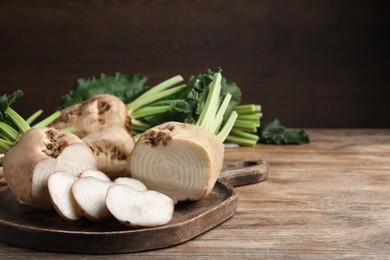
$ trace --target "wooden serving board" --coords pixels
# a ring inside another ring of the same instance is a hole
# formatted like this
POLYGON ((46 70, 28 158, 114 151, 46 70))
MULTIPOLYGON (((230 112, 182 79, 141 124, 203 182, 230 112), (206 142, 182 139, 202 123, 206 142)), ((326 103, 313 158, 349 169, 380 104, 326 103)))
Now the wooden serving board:
POLYGON ((189 240, 207 231, 226 220, 235 214, 238 202, 238 195, 232 186, 244 185, 265 180, 268 175, 268 164, 263 161, 242 161, 226 166, 223 170, 219 179, 211 192, 206 198, 196 202, 181 202, 176 205, 172 221, 167 225, 149 228, 131 228, 120 224, 114 219, 100 223, 94 223, 84 219, 74 222, 65 221, 54 211, 49 212, 36 210, 29 206, 20 204, 15 197, 7 187, 0 189, 0 242, 27 248, 49 251, 76 253, 91 253, 96 254, 137 252, 167 247, 179 244, 189 240))

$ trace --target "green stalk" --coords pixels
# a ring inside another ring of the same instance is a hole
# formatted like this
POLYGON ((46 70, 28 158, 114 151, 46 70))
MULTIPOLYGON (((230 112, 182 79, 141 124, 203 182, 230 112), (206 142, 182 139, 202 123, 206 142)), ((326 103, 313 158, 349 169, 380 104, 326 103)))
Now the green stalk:
POLYGON ((260 137, 256 134, 249 133, 241 130, 236 129, 232 129, 229 135, 232 135, 238 137, 244 138, 250 140, 256 141, 257 142, 259 138, 260 137))
POLYGON ((28 118, 27 117, 26 121, 30 126, 31 124, 31 123, 37 119, 43 112, 43 110, 39 110, 37 111, 28 118))
POLYGON ((256 132, 257 128, 259 125, 259 123, 248 121, 243 120, 239 120, 237 119, 234 125, 234 129, 235 128, 252 132, 256 132))
POLYGON ((207 96, 205 104, 203 109, 196 124, 208 130, 209 130, 210 121, 214 119, 214 115, 215 115, 218 107, 219 99, 221 88, 221 84, 222 76, 220 72, 216 72, 210 85, 211 85, 210 88, 209 93, 207 96))
POLYGON ((181 75, 177 75, 173 77, 164 81, 153 87, 144 93, 140 98, 141 98, 153 95, 160 92, 165 90, 183 81, 184 80, 182 76, 181 75))
MULTIPOLYGON (((133 112, 140 108, 144 106, 152 103, 165 97, 169 96, 178 92, 181 91, 187 87, 184 84, 158 93, 156 93, 153 95, 147 94, 149 95, 143 96, 148 93, 146 93, 138 98, 132 102, 126 105, 129 111, 133 112)), ((150 92, 153 88, 149 90, 150 92)))
POLYGON ((245 105, 240 105, 236 106, 234 110, 239 114, 246 114, 257 113, 261 111, 261 106, 259 105, 251 104, 247 104, 245 105))
POLYGON ((149 124, 142 122, 133 118, 132 121, 131 132, 133 135, 141 133, 147 130, 152 127, 149 124))
POLYGON ((6 112, 9 116, 12 121, 20 130, 23 133, 27 131, 31 128, 29 124, 15 111, 10 107, 9 106, 6 110, 6 112))
MULTIPOLYGON (((183 81, 183 77, 179 75, 178 75, 166 80, 151 88, 144 93, 136 99, 130 103, 126 105, 128 109, 128 110, 133 111, 132 112, 141 107, 151 103, 161 98, 173 94, 170 92, 165 92, 166 90, 183 81), (156 95, 161 95, 162 92, 166 93, 161 97, 157 98, 152 98, 156 95)), ((177 90, 172 93, 175 93, 181 90, 182 89, 177 89, 177 90)))
POLYGON ((143 107, 138 109, 132 113, 132 118, 136 118, 135 119, 144 117, 157 114, 164 113, 172 109, 172 106, 167 105, 165 106, 149 106, 143 107))
POLYGON ((246 137, 241 137, 233 135, 228 135, 226 139, 226 141, 240 145, 245 146, 252 146, 256 145, 257 141, 245 138, 246 137))
POLYGON ((230 115, 221 130, 220 127, 223 120, 223 116, 226 110, 231 98, 231 93, 227 93, 220 105, 220 100, 221 84, 222 76, 220 72, 215 72, 213 78, 213 79, 209 87, 209 92, 206 98, 205 104, 196 124, 214 134, 223 142, 229 134, 233 127, 236 120, 238 116, 237 112, 233 111, 230 115))
POLYGON ((219 108, 217 113, 213 121, 214 121, 211 127, 210 132, 213 132, 211 133, 216 134, 218 131, 221 125, 222 125, 223 119, 224 114, 227 108, 232 96, 230 93, 227 93, 222 103, 219 108))
POLYGON ((219 139, 223 142, 224 142, 227 137, 232 129, 234 124, 236 120, 238 115, 237 112, 233 111, 230 115, 228 119, 221 130, 219 132, 217 135, 219 139))
POLYGON ((20 133, 16 130, 7 124, 3 122, 0 122, 0 137, 1 137, 9 141, 12 141, 17 140, 18 136, 19 138, 20 133))
POLYGON ((63 128, 62 130, 72 133, 74 133, 76 130, 76 128, 72 126, 71 127, 63 128))
POLYGON ((239 114, 238 116, 238 120, 246 120, 255 122, 259 122, 261 117, 262 117, 262 113, 255 113, 251 114, 239 114))
POLYGON ((5 153, 9 150, 14 146, 15 142, 11 142, 11 141, 0 138, 0 153, 5 153))
POLYGON ((61 112, 59 111, 57 111, 55 112, 48 117, 34 125, 34 126, 31 127, 35 128, 40 128, 45 127, 47 126, 55 120, 60 116, 61 116, 61 112))

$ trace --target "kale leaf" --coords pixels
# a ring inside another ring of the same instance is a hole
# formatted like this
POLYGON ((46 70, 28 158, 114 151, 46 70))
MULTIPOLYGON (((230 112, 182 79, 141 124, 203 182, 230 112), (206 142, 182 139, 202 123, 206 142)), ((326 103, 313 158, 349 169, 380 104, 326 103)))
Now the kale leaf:
POLYGON ((75 87, 69 91, 69 93, 65 95, 61 98, 61 104, 60 109, 62 109, 81 102, 86 100, 98 94, 109 94, 114 95, 121 99, 125 104, 129 103, 146 91, 146 87, 145 84, 148 79, 146 76, 139 74, 128 75, 124 75, 120 73, 116 73, 115 75, 109 76, 102 74, 98 77, 94 77, 86 79, 81 79, 77 80, 75 87))
POLYGON ((0 120, 6 122, 11 125, 14 125, 7 112, 8 108, 12 105, 11 104, 15 102, 17 98, 21 97, 24 94, 22 90, 16 90, 16 91, 10 94, 5 94, 1 96, 0 97, 0 120))
POLYGON ((276 118, 270 122, 263 124, 258 130, 259 139, 258 143, 282 145, 287 144, 301 144, 310 143, 310 139, 307 133, 303 130, 298 129, 294 129, 286 131, 284 126, 282 126, 281 122, 276 118))

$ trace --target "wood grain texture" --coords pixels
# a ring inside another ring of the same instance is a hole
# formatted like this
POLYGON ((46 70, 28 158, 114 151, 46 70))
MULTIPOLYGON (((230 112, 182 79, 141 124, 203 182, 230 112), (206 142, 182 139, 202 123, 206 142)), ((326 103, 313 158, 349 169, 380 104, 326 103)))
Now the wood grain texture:
POLYGON ((107 1, 82 1, 43 0, 39 1, 3 0, 0 4, 0 95, 19 88, 25 91, 26 97, 15 105, 26 116, 43 107, 47 114, 58 106, 61 96, 74 86, 77 79, 102 73, 111 74, 118 71, 126 74, 141 73, 150 76, 149 86, 179 73, 186 77, 222 66, 225 76, 237 82, 243 91, 243 103, 261 103, 264 114, 264 122, 277 117, 289 127, 390 127, 390 101, 390 79, 387 75, 390 68, 390 42, 386 32, 390 31, 390 19, 388 19, 389 1, 351 0, 338 1, 318 0, 306 0, 291 1, 281 0, 191 0, 171 1, 167 0, 107 1))
POLYGON ((132 253, 159 249, 169 247, 183 243, 215 227, 235 214, 238 202, 238 194, 233 188, 234 186, 251 184, 266 180, 270 166, 262 160, 254 161, 238 161, 224 167, 219 179, 208 196, 200 201, 192 202, 183 202, 176 204, 172 219, 167 225, 145 228, 132 228, 121 224, 113 218, 99 223, 93 223, 83 218, 77 221, 65 221, 54 211, 45 212, 20 204, 14 194, 7 188, 0 189, 0 242, 19 247, 52 252, 101 254, 132 253), (115 243, 107 243, 107 241, 115 241, 115 243))
POLYGON ((311 144, 296 146, 259 145, 252 148, 234 148, 226 150, 226 164, 239 160, 266 160, 270 166, 269 178, 264 182, 236 188, 239 194, 237 213, 232 218, 204 234, 183 244, 166 249, 133 254, 115 255, 90 255, 58 254, 22 249, 0 244, 0 259, 22 258, 35 259, 49 258, 64 259, 82 258, 87 259, 127 259, 131 258, 142 259, 181 259, 190 257, 200 259, 379 259, 389 259, 390 225, 390 129, 357 129, 321 130, 307 130, 312 140, 311 144))

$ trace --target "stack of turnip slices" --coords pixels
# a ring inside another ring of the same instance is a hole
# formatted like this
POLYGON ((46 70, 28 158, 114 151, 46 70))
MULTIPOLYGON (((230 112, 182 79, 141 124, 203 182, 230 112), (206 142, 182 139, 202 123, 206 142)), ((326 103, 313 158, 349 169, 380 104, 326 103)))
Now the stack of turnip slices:
POLYGON ((119 177, 113 181, 106 175, 102 172, 95 170, 85 170, 78 179, 73 174, 63 171, 54 173, 49 177, 48 184, 49 194, 56 211, 65 219, 74 221, 79 219, 83 216, 94 222, 100 222, 115 217, 120 223, 131 226, 156 226, 168 223, 172 218, 174 210, 174 203, 172 199, 161 193, 147 189, 143 183, 135 179, 128 177, 119 177))

